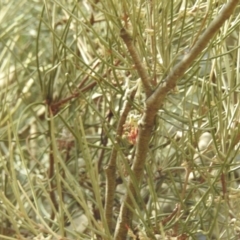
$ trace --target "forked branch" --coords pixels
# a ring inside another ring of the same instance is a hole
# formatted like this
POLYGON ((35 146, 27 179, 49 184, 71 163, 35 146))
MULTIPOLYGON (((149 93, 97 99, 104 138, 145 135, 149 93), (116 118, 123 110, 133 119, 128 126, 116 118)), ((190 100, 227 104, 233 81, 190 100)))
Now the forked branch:
MULTIPOLYGON (((131 196, 132 195, 136 197, 135 193, 134 182, 141 183, 143 172, 145 162, 148 150, 148 145, 151 138, 151 133, 154 126, 154 120, 158 110, 163 104, 166 96, 176 85, 178 80, 183 76, 185 72, 202 51, 206 47, 209 42, 214 36, 223 24, 231 15, 239 2, 239 0, 230 0, 224 7, 217 17, 213 20, 209 26, 183 60, 178 64, 174 68, 161 84, 157 88, 153 94, 146 100, 146 105, 144 113, 140 124, 139 125, 139 133, 136 147, 136 151, 132 167, 132 175, 135 179, 129 178, 128 187, 127 186, 128 192, 126 193, 125 200, 121 207, 117 225, 115 231, 114 240, 121 240, 126 239, 127 231, 125 226, 130 226, 132 218, 132 213, 130 209, 134 209, 131 196), (129 193, 131 190, 131 194, 129 193)), ((150 87, 148 83, 144 81, 142 77, 141 77, 145 90, 148 96, 150 91, 150 87)), ((121 37, 123 33, 123 30, 121 30, 121 37)), ((134 59, 134 56, 131 57, 134 59)))

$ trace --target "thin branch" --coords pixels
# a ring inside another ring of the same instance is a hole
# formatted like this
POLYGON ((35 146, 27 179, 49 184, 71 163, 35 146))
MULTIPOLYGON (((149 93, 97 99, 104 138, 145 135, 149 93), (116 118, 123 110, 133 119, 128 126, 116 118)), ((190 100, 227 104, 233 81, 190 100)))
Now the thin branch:
MULTIPOLYGON (((216 18, 217 19, 213 20, 209 26, 193 47, 188 54, 173 70, 151 96, 147 99, 145 111, 143 115, 141 123, 139 125, 139 133, 137 141, 135 158, 132 167, 132 172, 136 182, 141 183, 143 172, 145 162, 148 150, 148 145, 151 138, 151 133, 154 125, 154 121, 156 114, 159 109, 163 104, 167 93, 175 87, 178 80, 182 77, 184 73, 187 69, 193 62, 214 36, 226 20, 230 17, 239 1, 240 0, 230 0, 225 6, 216 18)), ((134 208, 131 200, 130 193, 127 192, 124 203, 122 204, 114 236, 114 240, 119 240, 126 239, 127 232, 125 227, 131 225, 132 215, 131 208, 134 208)), ((136 197, 134 185, 134 180, 130 178, 128 184, 128 188, 131 193, 134 197, 136 197)))
MULTIPOLYGON (((113 206, 115 189, 116 187, 116 167, 117 153, 118 149, 115 145, 112 150, 111 156, 108 164, 105 170, 106 174, 106 181, 105 202, 105 218, 107 222, 110 232, 112 231, 113 206)), ((118 123, 116 134, 116 144, 119 145, 120 139, 123 134, 124 129, 123 127, 126 121, 128 114, 131 110, 132 102, 135 96, 137 90, 137 86, 130 90, 128 98, 124 107, 118 123)))
POLYGON ((123 28, 122 28, 120 32, 120 35, 123 40, 125 43, 131 56, 139 75, 142 81, 143 86, 147 97, 149 97, 152 93, 151 79, 150 79, 148 74, 141 60, 136 48, 135 47, 133 43, 133 40, 129 33, 123 28))
POLYGON ((196 43, 189 52, 183 59, 183 60, 178 63, 170 73, 163 81, 163 82, 149 98, 145 103, 149 106, 155 105, 154 109, 158 110, 162 105, 164 101, 165 97, 169 92, 171 90, 175 87, 178 80, 183 76, 185 72, 201 52, 202 52, 209 42, 215 35, 223 24, 231 15, 239 2, 239 0, 230 0, 218 15, 210 24, 204 33, 199 38, 196 43))
MULTIPOLYGON (((97 84, 97 81, 90 83, 86 86, 84 86, 84 85, 91 75, 91 73, 89 73, 81 82, 77 87, 77 89, 69 96, 56 102, 54 102, 50 104, 52 112, 55 114, 58 113, 59 110, 61 106, 62 106, 71 100, 80 96, 80 92, 81 94, 93 89, 97 84)), ((110 68, 102 75, 102 79, 108 75, 113 70, 110 68)), ((97 61, 93 67, 91 68, 92 72, 98 66, 100 62, 97 61)), ((114 65, 115 66, 117 66, 120 62, 121 61, 117 61, 114 65)))
POLYGON ((129 191, 131 194, 127 193, 127 194, 121 207, 117 224, 115 231, 114 239, 119 240, 126 239, 127 230, 126 232, 126 226, 130 226, 131 221, 133 212, 129 209, 132 208, 133 210, 131 195, 133 195, 136 199, 136 194, 134 184, 134 182, 140 183, 142 179, 143 170, 147 153, 148 151, 148 146, 150 139, 152 135, 152 130, 154 125, 155 113, 150 111, 152 109, 146 109, 142 119, 142 124, 139 124, 139 129, 137 141, 136 146, 136 151, 135 156, 132 167, 132 175, 136 179, 129 179, 128 186, 129 191))

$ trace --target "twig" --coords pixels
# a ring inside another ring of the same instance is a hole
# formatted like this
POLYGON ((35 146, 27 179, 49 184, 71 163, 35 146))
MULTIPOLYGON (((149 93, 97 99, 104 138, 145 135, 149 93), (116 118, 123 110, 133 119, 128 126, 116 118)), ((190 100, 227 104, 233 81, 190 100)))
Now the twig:
MULTIPOLYGON (((85 77, 77 87, 77 89, 69 96, 56 102, 50 103, 47 100, 48 105, 50 105, 51 109, 54 114, 54 115, 59 112, 59 110, 61 107, 62 106, 71 100, 80 96, 80 94, 87 92, 88 90, 92 90, 97 84, 97 81, 90 83, 86 86, 83 86, 86 82, 91 74, 91 73, 85 77)), ((110 67, 103 75, 102 78, 106 77, 112 70, 110 67)), ((99 64, 99 62, 96 62, 94 66, 92 68, 92 72, 99 64)), ((121 61, 117 61, 114 65, 115 66, 117 66, 120 62, 121 61)))
MULTIPOLYGON (((100 152, 100 155, 98 161, 98 172, 100 173, 102 170, 102 164, 105 154, 105 148, 102 148, 100 152)), ((108 141, 108 137, 105 132, 104 129, 105 128, 102 128, 101 139, 101 145, 105 147, 107 146, 108 141)), ((105 118, 108 125, 109 125, 111 120, 113 116, 113 114, 111 110, 109 110, 109 112, 107 114, 106 118, 105 118)))
POLYGON ((100 61, 96 61, 95 63, 91 68, 91 72, 86 75, 84 79, 82 79, 82 81, 78 84, 77 88, 81 90, 85 83, 88 81, 89 77, 90 75, 91 77, 92 72, 94 72, 96 68, 100 63, 100 61))
MULTIPOLYGON (((118 149, 114 146, 111 154, 109 162, 106 168, 105 167, 106 177, 106 181, 105 202, 105 217, 110 231, 111 233, 112 227, 113 207, 115 189, 116 185, 116 165, 117 153, 118 149)), ((116 135, 116 144, 118 144, 121 137, 123 135, 124 127, 123 127, 126 121, 129 112, 130 112, 132 104, 131 103, 133 100, 135 96, 137 89, 137 87, 135 87, 129 92, 129 96, 124 107, 118 123, 116 135)))
MULTIPOLYGON (((53 209, 51 210, 51 214, 50 218, 52 221, 55 217, 55 212, 58 211, 58 205, 57 200, 55 194, 55 185, 54 180, 55 164, 53 152, 53 147, 52 142, 50 145, 49 160, 48 178, 50 181, 50 186, 49 195, 55 209, 53 209)), ((53 117, 53 113, 51 112, 51 108, 49 108, 49 116, 53 117)), ((52 226, 52 222, 50 222, 49 225, 52 226)), ((49 122, 49 124, 49 130, 51 127, 49 122)))
POLYGON ((162 105, 166 95, 176 86, 177 81, 183 76, 185 72, 197 57, 207 45, 212 38, 213 38, 225 21, 230 17, 239 1, 240 0, 230 0, 225 6, 215 19, 211 22, 209 26, 195 44, 189 52, 174 68, 170 73, 163 81, 163 82, 149 98, 146 102, 147 105, 152 107, 153 104, 156 112, 162 105))
POLYGON ((175 215, 179 212, 179 208, 180 208, 179 204, 176 204, 176 206, 172 212, 171 214, 164 218, 161 222, 164 227, 168 222, 172 220, 175 215))
POLYGON ((146 95, 148 97, 152 94, 152 90, 151 81, 145 68, 141 61, 140 57, 133 43, 132 37, 130 35, 123 27, 120 32, 120 35, 125 43, 131 56, 136 68, 141 79, 143 84, 146 95))

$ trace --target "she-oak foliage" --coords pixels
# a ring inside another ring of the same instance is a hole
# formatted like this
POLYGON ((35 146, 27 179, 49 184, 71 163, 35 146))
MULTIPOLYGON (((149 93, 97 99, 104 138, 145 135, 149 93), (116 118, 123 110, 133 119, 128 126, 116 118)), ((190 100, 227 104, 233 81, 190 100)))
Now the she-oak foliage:
POLYGON ((0 214, 1 218, 0 239, 177 239, 239 239, 240 220, 239 209, 239 142, 240 138, 239 119, 239 71, 240 55, 239 48, 240 38, 239 33, 240 17, 238 0, 220 1, 215 0, 205 1, 162 1, 158 0, 144 1, 117 1, 113 0, 99 1, 55 1, 6 1, 0 2, 0 45, 2 50, 0 54, 0 116, 1 203, 0 214))

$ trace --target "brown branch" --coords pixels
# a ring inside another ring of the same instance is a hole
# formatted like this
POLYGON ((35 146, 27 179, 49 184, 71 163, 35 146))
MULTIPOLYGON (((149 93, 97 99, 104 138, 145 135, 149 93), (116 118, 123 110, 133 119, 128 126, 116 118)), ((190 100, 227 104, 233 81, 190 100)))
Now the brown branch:
POLYGON ((130 178, 128 184, 128 192, 127 192, 119 214, 117 225, 115 230, 114 239, 119 240, 126 239, 127 232, 126 230, 126 226, 130 226, 132 218, 132 213, 130 209, 134 209, 130 195, 136 198, 135 190, 134 185, 134 181, 140 184, 142 179, 143 171, 146 158, 148 150, 148 145, 151 138, 152 132, 151 134, 154 124, 154 120, 157 112, 164 102, 164 100, 168 92, 176 86, 177 80, 181 78, 187 69, 201 52, 207 45, 210 40, 212 39, 224 22, 224 21, 228 19, 233 12, 236 6, 239 2, 239 0, 230 0, 218 15, 212 22, 190 51, 186 57, 180 62, 166 78, 160 86, 156 90, 146 101, 146 107, 142 119, 141 123, 139 125, 139 131, 136 148, 136 152, 134 160, 132 167, 132 174, 135 178, 135 180, 130 178))
MULTIPOLYGON (((104 159, 105 155, 105 148, 102 148, 100 152, 100 155, 98 159, 98 173, 101 173, 102 169, 102 163, 104 159)), ((104 128, 102 126, 101 141, 101 145, 105 147, 106 147, 108 142, 108 137, 106 133, 105 132, 104 128)), ((107 123, 108 127, 110 124, 110 122, 113 116, 113 114, 111 110, 109 110, 105 119, 107 123)))
MULTIPOLYGON (((55 217, 55 212, 58 211, 58 203, 55 194, 55 187, 54 178, 55 164, 53 152, 53 147, 52 140, 50 144, 49 159, 49 165, 48 174, 48 178, 50 182, 50 186, 49 195, 53 205, 54 209, 51 210, 51 214, 50 218, 52 221, 55 217)), ((49 111, 48 115, 51 117, 53 116, 53 112, 52 114, 51 109, 49 106, 49 111)), ((49 124, 49 131, 51 127, 50 121, 49 124)), ((52 223, 50 222, 49 226, 52 226, 52 223)), ((48 137, 51 138, 51 136, 48 137)))
POLYGON ((152 90, 151 81, 147 72, 141 60, 136 48, 135 47, 133 43, 132 37, 130 35, 123 27, 120 32, 120 35, 125 43, 131 56, 136 68, 141 79, 143 84, 146 95, 148 97, 152 94, 152 90))
POLYGON ((164 218, 161 222, 164 227, 168 222, 172 220, 175 215, 176 217, 176 215, 179 211, 180 207, 179 204, 176 204, 176 206, 172 212, 171 214, 164 218))
POLYGON ((178 80, 183 76, 185 72, 201 52, 202 52, 209 42, 215 35, 223 24, 231 15, 239 2, 239 0, 230 0, 218 15, 210 24, 203 34, 199 38, 196 43, 185 57, 176 65, 172 71, 163 81, 163 82, 149 98, 146 103, 150 106, 155 105, 154 109, 157 110, 162 106, 164 100, 167 93, 175 87, 178 80))
POLYGON ((118 123, 116 135, 116 145, 113 147, 109 162, 106 168, 105 167, 106 177, 106 181, 105 202, 105 218, 107 222, 110 232, 112 232, 112 226, 113 208, 114 196, 116 185, 116 165, 117 153, 120 140, 121 136, 123 135, 124 127, 123 127, 126 121, 128 114, 131 110, 132 102, 135 96, 138 87, 134 87, 129 93, 128 99, 127 99, 118 123))
POLYGON ((102 61, 97 60, 99 61, 94 62, 96 63, 91 67, 91 72, 86 75, 84 79, 82 79, 82 81, 78 84, 77 88, 81 90, 84 85, 88 80, 92 73, 101 62, 102 61))
MULTIPOLYGON (((77 87, 77 90, 73 90, 75 91, 69 96, 56 102, 49 104, 51 107, 51 109, 54 114, 54 115, 58 113, 60 108, 65 104, 71 100, 80 96, 80 92, 82 94, 92 89, 97 85, 97 81, 90 83, 86 86, 85 87, 83 86, 89 78, 90 75, 91 77, 91 73, 89 73, 81 82, 77 87)), ((106 77, 112 70, 110 67, 104 74, 103 73, 102 79, 106 77)), ((91 69, 93 73, 93 71, 99 64, 101 62, 96 62, 94 66, 91 69)), ((120 60, 119 60, 113 65, 116 66, 120 63, 120 60)))
POLYGON ((155 115, 150 109, 146 109, 143 117, 142 124, 139 125, 139 129, 136 147, 136 151, 132 167, 133 176, 135 177, 135 180, 129 178, 128 186, 128 190, 132 194, 127 193, 124 200, 123 204, 122 204, 118 220, 117 226, 116 226, 114 239, 119 240, 126 239, 126 226, 130 226, 132 215, 133 214, 129 207, 129 206, 133 207, 132 204, 131 195, 137 199, 134 184, 134 182, 140 183, 142 178, 144 164, 148 150, 148 144, 150 140, 152 134, 152 130, 154 123, 155 115))

